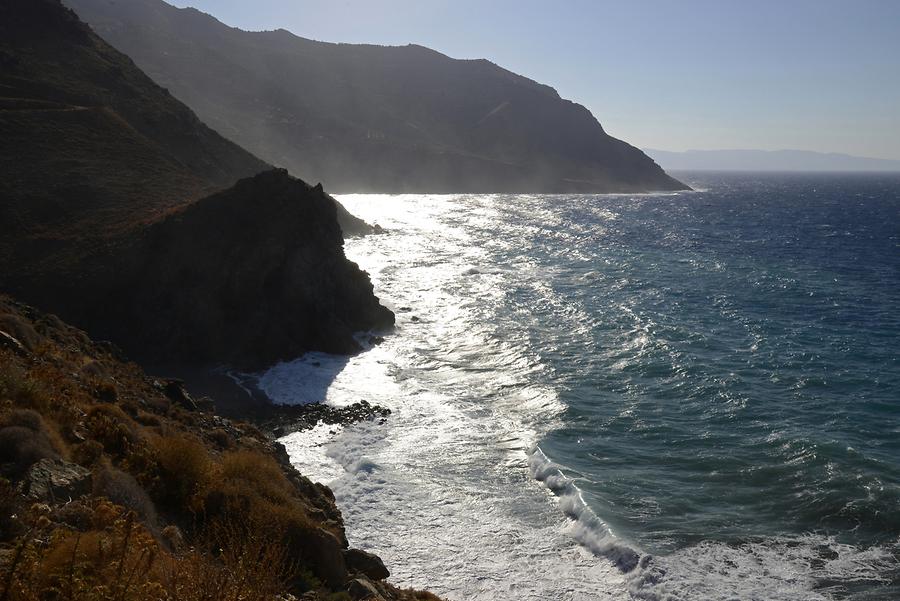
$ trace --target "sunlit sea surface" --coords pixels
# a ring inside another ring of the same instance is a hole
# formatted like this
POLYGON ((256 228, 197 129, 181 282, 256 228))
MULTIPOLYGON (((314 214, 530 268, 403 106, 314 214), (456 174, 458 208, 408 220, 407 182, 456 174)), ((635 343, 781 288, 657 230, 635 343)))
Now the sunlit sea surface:
POLYGON ((370 273, 379 298, 397 313, 397 327, 383 343, 351 359, 315 354, 277 366, 262 376, 260 384, 276 400, 293 403, 323 400, 339 406, 366 398, 394 411, 385 424, 365 423, 345 428, 326 426, 282 439, 300 471, 333 487, 345 519, 350 543, 381 555, 398 585, 428 588, 449 599, 892 600, 900 595, 900 175, 680 174, 697 192, 648 195, 351 195, 339 197, 350 211, 385 228, 384 234, 346 241, 346 254, 370 273))

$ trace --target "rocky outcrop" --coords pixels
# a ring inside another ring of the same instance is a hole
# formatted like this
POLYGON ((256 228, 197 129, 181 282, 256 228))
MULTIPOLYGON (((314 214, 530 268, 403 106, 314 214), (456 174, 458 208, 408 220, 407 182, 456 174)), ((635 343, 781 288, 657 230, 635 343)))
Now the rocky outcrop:
POLYGON ((92 487, 91 480, 91 471, 76 464, 57 459, 43 459, 31 466, 22 483, 22 491, 25 496, 31 499, 47 503, 66 502, 76 499, 90 492, 92 487))
POLYGON ((342 232, 336 220, 334 203, 319 186, 312 187, 280 170, 272 170, 238 182, 234 187, 194 203, 129 237, 82 260, 76 273, 54 272, 53 276, 20 281, 11 290, 81 326, 99 338, 111 340, 145 363, 186 362, 197 364, 229 364, 253 369, 312 350, 351 354, 360 348, 353 335, 356 331, 391 327, 394 314, 379 304, 367 275, 344 256, 342 232))
POLYGON ((344 559, 349 571, 361 574, 374 580, 382 580, 389 577, 390 573, 380 558, 373 554, 357 549, 349 549, 344 552, 344 559))

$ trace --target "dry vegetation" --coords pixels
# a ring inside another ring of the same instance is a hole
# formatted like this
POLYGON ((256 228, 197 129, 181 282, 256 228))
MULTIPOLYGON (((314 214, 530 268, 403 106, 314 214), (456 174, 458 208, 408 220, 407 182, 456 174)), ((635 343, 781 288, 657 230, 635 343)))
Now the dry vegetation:
MULTIPOLYGON (((0 296, 0 596, 0 601, 77 599, 121 601, 141 599, 225 601, 278 599, 289 593, 315 599, 353 599, 344 589, 349 579, 365 576, 348 573, 341 556, 346 545, 340 515, 328 490, 307 480, 288 467, 278 449, 251 425, 230 422, 205 412, 188 411, 165 396, 135 365, 117 360, 114 349, 91 343, 83 333, 0 296), (30 469, 44 459, 90 469, 90 489, 74 498, 52 499, 26 496, 30 469)), ((376 595, 356 594, 355 598, 434 599, 426 593, 401 591, 383 582, 367 580, 376 595)))

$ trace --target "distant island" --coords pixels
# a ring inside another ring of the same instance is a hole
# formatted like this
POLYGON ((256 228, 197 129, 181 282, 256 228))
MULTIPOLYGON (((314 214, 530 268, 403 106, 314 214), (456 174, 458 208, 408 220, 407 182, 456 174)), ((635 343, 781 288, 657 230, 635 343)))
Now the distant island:
POLYGON ((763 171, 860 171, 900 171, 900 160, 895 160, 855 156, 837 153, 824 153, 801 150, 780 150, 774 151, 739 149, 731 150, 690 150, 683 152, 676 152, 646 148, 644 152, 657 162, 663 169, 676 171, 681 170, 763 171))
POLYGON ((233 28, 193 8, 179 9, 159 0, 112 2, 105 0, 65 0, 101 37, 134 60, 137 66, 189 107, 212 128, 270 164, 285 168, 296 177, 316 179, 332 192, 399 193, 570 193, 641 192, 688 189, 635 147, 609 135, 586 107, 564 99, 552 88, 509 71, 487 60, 457 60, 420 45, 392 46, 329 43, 302 38, 284 30, 251 32, 233 28))

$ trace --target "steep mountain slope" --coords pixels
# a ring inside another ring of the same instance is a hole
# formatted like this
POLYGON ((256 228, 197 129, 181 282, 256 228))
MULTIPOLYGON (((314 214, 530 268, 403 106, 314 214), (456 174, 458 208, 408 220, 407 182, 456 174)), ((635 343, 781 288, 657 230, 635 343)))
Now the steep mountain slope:
POLYGON ((345 258, 335 202, 318 187, 312 187, 282 171, 268 171, 201 200, 241 178, 271 167, 203 125, 189 109, 156 85, 127 58, 104 42, 57 0, 0 0, 0 271, 0 288, 123 346, 138 358, 258 365, 313 349, 345 352, 357 349, 352 331, 391 325, 394 316, 378 304, 367 276, 345 258))
POLYGON ((638 149, 607 135, 586 108, 561 98, 553 89, 517 75, 484 60, 455 60, 421 46, 387 47, 323 43, 300 38, 282 30, 254 33, 233 29, 194 9, 177 9, 160 0, 66 0, 104 38, 134 59, 145 71, 189 105, 212 127, 274 164, 284 166, 297 176, 321 179, 330 190, 381 192, 597 192, 684 189, 638 149))

